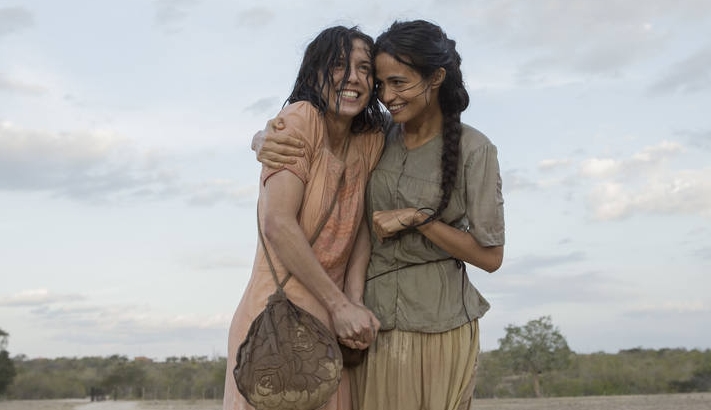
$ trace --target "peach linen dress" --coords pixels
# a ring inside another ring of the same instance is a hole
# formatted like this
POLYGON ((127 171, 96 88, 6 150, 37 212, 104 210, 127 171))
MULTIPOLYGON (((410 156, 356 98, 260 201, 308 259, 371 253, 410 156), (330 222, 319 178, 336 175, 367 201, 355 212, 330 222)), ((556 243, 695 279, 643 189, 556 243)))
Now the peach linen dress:
MULTIPOLYGON (((287 133, 304 141, 305 156, 298 159, 298 163, 286 165, 283 169, 262 167, 260 189, 269 177, 277 172, 293 172, 305 185, 304 197, 298 220, 307 238, 311 237, 336 193, 341 175, 345 171, 345 183, 338 193, 338 199, 328 220, 313 246, 316 256, 334 282, 342 289, 344 283, 347 265, 364 212, 364 192, 370 174, 381 154, 384 139, 382 132, 363 133, 352 137, 345 163, 333 155, 324 145, 327 134, 324 118, 309 102, 297 102, 284 108, 280 114, 285 120, 287 133)), ((258 244, 251 277, 233 317, 229 333, 223 410, 238 410, 253 409, 238 391, 232 372, 235 366, 237 349, 244 339, 252 321, 264 308, 269 295, 275 291, 275 285, 263 252, 262 245, 258 244)), ((292 276, 285 287, 286 294, 293 302, 316 316, 333 331, 333 326, 328 312, 297 278, 292 276)), ((338 390, 323 409, 328 410, 350 410, 352 406, 348 371, 344 369, 338 390)), ((286 270, 278 259, 278 253, 267 243, 280 281, 286 274, 286 270)), ((270 217, 261 213, 261 219, 270 217)))

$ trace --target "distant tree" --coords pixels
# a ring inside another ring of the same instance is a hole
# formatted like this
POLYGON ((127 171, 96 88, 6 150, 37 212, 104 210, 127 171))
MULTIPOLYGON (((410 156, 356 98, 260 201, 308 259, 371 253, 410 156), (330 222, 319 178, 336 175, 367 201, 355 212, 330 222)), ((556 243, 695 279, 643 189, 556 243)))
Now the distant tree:
POLYGON ((112 356, 111 360, 115 362, 107 376, 102 381, 101 385, 116 398, 121 390, 123 395, 130 397, 138 396, 142 398, 142 387, 144 386, 146 378, 146 372, 139 361, 128 362, 128 358, 112 356))
POLYGON ((676 380, 669 383, 671 388, 675 391, 682 392, 707 392, 711 391, 711 355, 706 355, 704 359, 699 363, 697 368, 693 372, 690 378, 684 381, 678 381, 676 380))
POLYGON ((571 352, 565 338, 553 324, 550 316, 543 316, 536 320, 532 320, 523 326, 508 325, 505 329, 507 334, 499 340, 499 351, 515 372, 527 372, 532 376, 534 392, 537 397, 541 397, 540 384, 540 375, 545 372, 567 368, 571 352))
POLYGON ((0 329, 0 350, 5 350, 7 346, 8 341, 7 340, 9 336, 10 335, 1 328, 0 329))
POLYGON ((4 395, 8 387, 12 382, 16 374, 16 371, 14 366, 14 362, 10 359, 9 354, 6 348, 8 341, 9 334, 0 328, 0 396, 4 395))

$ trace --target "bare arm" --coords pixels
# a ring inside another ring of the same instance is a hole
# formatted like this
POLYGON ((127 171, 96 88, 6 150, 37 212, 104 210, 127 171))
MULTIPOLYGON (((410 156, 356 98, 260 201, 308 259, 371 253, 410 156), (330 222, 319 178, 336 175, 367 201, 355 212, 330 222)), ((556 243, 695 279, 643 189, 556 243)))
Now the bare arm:
MULTIPOLYGON (((361 222, 354 247, 349 262, 346 274, 344 289, 344 293, 353 303, 363 306, 363 295, 367 268, 371 253, 370 235, 365 218, 361 222)), ((370 310, 368 310, 371 316, 371 320, 373 335, 360 335, 365 338, 370 337, 375 338, 376 334, 380 327, 380 322, 370 310)))
MULTIPOLYGON (((436 220, 416 228, 436 245, 453 257, 464 261, 488 272, 494 272, 501 266, 503 259, 503 246, 483 247, 471 235, 445 223, 436 220)), ((391 210, 374 212, 373 221, 375 232, 381 241, 412 225, 424 222, 428 215, 413 208, 391 210)))
POLYGON ((364 288, 366 272, 371 252, 371 247, 369 231, 365 219, 363 219, 360 225, 353 251, 350 258, 344 288, 344 292, 352 302, 362 303, 362 299, 364 288))
POLYGON ((297 220, 297 215, 303 199, 304 185, 293 173, 283 171, 278 172, 267 179, 262 197, 264 213, 263 231, 267 240, 271 243, 285 267, 312 293, 327 310, 331 316, 337 336, 351 343, 350 347, 365 349, 373 339, 362 336, 374 334, 371 323, 371 312, 363 306, 351 302, 329 277, 319 262, 297 220))
POLYGON ((442 222, 438 221, 437 220, 417 228, 425 236, 436 245, 444 250, 454 257, 477 267, 491 273, 497 270, 502 265, 504 246, 494 246, 486 247, 482 246, 469 234, 442 222))
POLYGON ((264 130, 261 130, 254 134, 251 146, 252 150, 256 152, 258 161, 269 167, 280 169, 286 164, 292 164, 296 162, 297 157, 304 157, 303 142, 299 139, 289 135, 285 128, 284 118, 277 117, 269 120, 264 130))

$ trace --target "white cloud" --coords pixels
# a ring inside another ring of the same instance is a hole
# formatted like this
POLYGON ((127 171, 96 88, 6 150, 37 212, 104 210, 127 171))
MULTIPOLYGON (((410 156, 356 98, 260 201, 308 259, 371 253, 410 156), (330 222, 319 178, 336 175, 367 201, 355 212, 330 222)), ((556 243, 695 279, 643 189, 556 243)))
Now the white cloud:
POLYGON ((670 172, 664 175, 657 175, 652 179, 648 179, 639 187, 629 184, 617 182, 607 182, 596 185, 589 195, 589 205, 594 217, 601 220, 621 219, 640 213, 669 214, 695 214, 711 218, 711 168, 670 172))
POLYGON ((0 298, 0 307, 12 308, 34 306, 29 312, 29 319, 51 334, 54 340, 86 345, 99 344, 161 344, 174 338, 178 340, 190 339, 213 338, 223 334, 231 319, 229 313, 209 314, 176 313, 168 314, 155 310, 149 305, 118 304, 94 301, 86 295, 66 294, 57 294, 45 289, 22 291, 17 294, 0 298))
POLYGON ((679 143, 667 141, 663 141, 657 145, 646 147, 640 152, 633 155, 632 160, 633 162, 642 163, 647 163, 656 164, 683 152, 684 150, 683 146, 679 143))
POLYGON ((184 162, 196 167, 196 161, 212 161, 198 153, 191 158, 182 162, 166 153, 153 150, 139 151, 132 141, 113 132, 98 130, 56 133, 18 128, 7 122, 0 123, 0 190, 45 192, 57 196, 98 203, 182 198, 191 205, 212 206, 221 203, 252 206, 259 190, 253 181, 245 185, 240 180, 213 177, 195 181, 183 180, 178 174, 185 166, 184 162))
POLYGON ((175 179, 174 173, 163 166, 158 154, 154 152, 137 152, 128 140, 114 133, 100 130, 57 133, 20 129, 5 121, 0 126, 0 189, 50 192, 55 195, 94 200, 103 200, 140 195, 150 192, 152 196, 164 195, 172 190, 175 179))
MULTIPOLYGON (((711 168, 674 169, 688 164, 683 162, 687 150, 682 144, 672 141, 663 141, 658 144, 647 146, 625 158, 603 157, 595 157, 580 160, 577 166, 577 178, 570 176, 554 179, 538 179, 534 182, 524 179, 526 184, 517 183, 515 187, 540 188, 548 188, 567 184, 587 187, 587 206, 593 218, 599 220, 608 220, 621 219, 637 214, 658 214, 671 215, 675 214, 698 215, 705 217, 711 216, 711 168)), ((565 159, 541 161, 538 167, 540 171, 549 171, 553 169, 560 169, 573 162, 565 159)), ((515 174, 517 179, 526 178, 515 174)))
POLYGON ((582 161, 580 165, 580 175, 588 177, 602 177, 614 175, 620 170, 622 166, 619 161, 607 158, 599 159, 601 158, 590 158, 582 161))
POLYGON ((581 161, 579 171, 580 175, 591 178, 599 178, 616 177, 624 174, 624 176, 633 176, 640 175, 650 170, 656 169, 676 156, 684 152, 683 146, 677 142, 663 141, 658 144, 645 147, 639 152, 632 154, 630 158, 619 160, 611 158, 592 158, 581 161))
POLYGON ((572 164, 574 162, 570 159, 544 159, 538 163, 538 168, 543 171, 551 170, 560 168, 564 168, 572 164))
POLYGON ((672 159, 685 152, 684 146, 675 142, 664 141, 656 145, 647 147, 625 159, 601 158, 594 158, 581 161, 578 174, 600 181, 588 193, 589 207, 595 219, 602 220, 620 219, 638 213, 676 214, 675 213, 711 216, 711 168, 673 170, 669 165, 672 159))
POLYGON ((673 313, 677 314, 690 313, 711 313, 711 307, 706 303, 702 301, 665 301, 667 302, 650 303, 641 304, 627 310, 628 314, 662 314, 673 313))
POLYGON ((74 294, 59 294, 53 293, 46 289, 32 289, 19 292, 19 293, 12 295, 0 297, 0 306, 12 307, 21 306, 40 306, 53 303, 85 300, 85 296, 74 294))

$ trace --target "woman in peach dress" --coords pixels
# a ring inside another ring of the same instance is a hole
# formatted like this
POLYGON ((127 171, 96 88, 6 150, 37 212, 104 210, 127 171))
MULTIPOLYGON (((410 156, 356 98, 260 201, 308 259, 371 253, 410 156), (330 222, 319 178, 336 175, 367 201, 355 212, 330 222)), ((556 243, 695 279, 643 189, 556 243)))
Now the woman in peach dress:
MULTIPOLYGON (((328 326, 341 341, 350 347, 364 349, 374 340, 380 324, 372 312, 359 302, 360 296, 354 301, 347 295, 362 295, 363 277, 370 253, 368 231, 364 221, 364 194, 367 180, 381 153, 383 145, 382 114, 373 91, 372 56, 373 39, 354 28, 334 27, 323 31, 308 45, 294 88, 286 106, 279 115, 286 120, 286 132, 303 143, 305 155, 293 163, 277 168, 263 167, 260 178, 259 222, 280 282, 289 271, 294 275, 285 286, 285 293, 295 304, 307 310, 328 326), (312 246, 309 241, 321 219, 327 212, 335 195, 337 199, 329 218, 312 246), (346 178, 339 190, 340 177, 346 178), (349 276, 349 272, 360 272, 357 276, 349 276)), ((237 390, 233 374, 237 349, 244 340, 251 322, 264 308, 268 298, 276 289, 261 243, 257 248, 252 274, 232 321, 229 333, 228 356, 223 410, 244 410, 253 408, 237 390)), ((349 371, 344 369, 338 389, 323 408, 327 410, 351 410, 349 371)))

